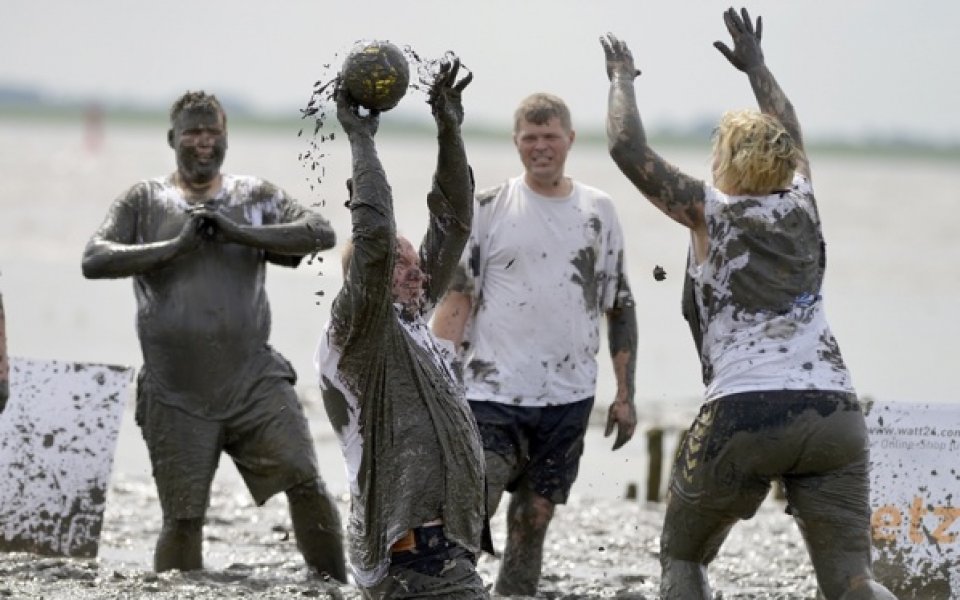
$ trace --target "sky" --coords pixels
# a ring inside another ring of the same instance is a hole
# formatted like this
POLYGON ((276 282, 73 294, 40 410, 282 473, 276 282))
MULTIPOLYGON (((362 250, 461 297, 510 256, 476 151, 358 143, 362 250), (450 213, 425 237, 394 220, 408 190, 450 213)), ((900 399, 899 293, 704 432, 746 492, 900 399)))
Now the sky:
MULTIPOLYGON (((746 77, 731 67, 711 45, 716 40, 730 41, 721 17, 728 4, 698 0, 480 0, 475 2, 422 0, 342 2, 314 0, 3 0, 0 11, 0 85, 36 86, 54 97, 100 98, 166 107, 186 89, 203 89, 245 102, 258 111, 296 114, 309 97, 314 80, 331 75, 356 40, 383 39, 414 48, 422 57, 437 57, 452 49, 476 75, 464 98, 468 124, 509 129, 514 106, 529 93, 546 90, 564 98, 571 107, 575 128, 601 130, 606 109, 607 84, 599 36, 611 31, 628 43, 643 74, 636 83, 641 114, 649 130, 715 121, 725 109, 754 106, 746 77)), ((906 137, 948 144, 960 144, 960 3, 955 0, 753 0, 744 6, 764 19, 763 47, 768 64, 795 106, 808 139, 906 137)), ((423 114, 412 94, 395 110, 423 114)))

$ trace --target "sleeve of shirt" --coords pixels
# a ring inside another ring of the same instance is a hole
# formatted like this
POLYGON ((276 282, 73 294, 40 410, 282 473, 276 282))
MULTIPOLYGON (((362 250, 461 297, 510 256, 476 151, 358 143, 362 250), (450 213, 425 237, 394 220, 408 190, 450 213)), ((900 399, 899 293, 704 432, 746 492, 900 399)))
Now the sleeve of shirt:
POLYGON ((140 201, 147 193, 147 183, 142 182, 133 186, 123 194, 114 200, 110 207, 104 220, 93 237, 121 244, 128 244, 143 243, 144 239, 139 239, 138 230, 138 209, 140 201))
MULTIPOLYGON (((287 224, 301 221, 318 232, 322 228, 329 228, 329 222, 319 214, 303 206, 297 201, 291 197, 283 190, 267 182, 263 182, 266 191, 273 195, 276 211, 275 221, 267 224, 287 224)), ((273 264, 294 268, 298 266, 303 259, 302 255, 288 255, 266 252, 266 259, 273 264)))
MULTIPOLYGON (((471 232, 471 205, 465 208, 454 206, 434 179, 434 185, 428 196, 428 204, 430 211, 429 225, 419 250, 421 266, 428 277, 423 312, 429 314, 449 287, 451 280, 456 278, 457 271, 471 232)), ((472 196, 468 201, 473 204, 472 196)))

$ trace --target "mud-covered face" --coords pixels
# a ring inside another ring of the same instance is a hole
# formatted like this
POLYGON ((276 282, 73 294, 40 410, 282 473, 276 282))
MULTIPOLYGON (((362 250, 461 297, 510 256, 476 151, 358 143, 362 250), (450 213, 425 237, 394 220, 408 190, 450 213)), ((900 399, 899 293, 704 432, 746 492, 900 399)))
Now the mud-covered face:
POLYGON ((514 141, 528 177, 544 185, 555 185, 563 177, 566 158, 574 139, 574 133, 565 129, 558 117, 553 117, 543 124, 535 124, 524 119, 520 121, 514 136, 514 141))
POLYGON ((178 171, 182 179, 192 184, 202 184, 213 180, 219 173, 224 160, 227 147, 227 134, 223 116, 218 110, 207 108, 183 110, 177 117, 173 124, 170 142, 175 151, 178 171))
POLYGON ((425 275, 420 268, 419 256, 410 242, 400 236, 397 240, 397 254, 394 268, 392 284, 392 293, 394 301, 403 304, 405 308, 418 308, 424 292, 424 286, 426 279, 425 275))

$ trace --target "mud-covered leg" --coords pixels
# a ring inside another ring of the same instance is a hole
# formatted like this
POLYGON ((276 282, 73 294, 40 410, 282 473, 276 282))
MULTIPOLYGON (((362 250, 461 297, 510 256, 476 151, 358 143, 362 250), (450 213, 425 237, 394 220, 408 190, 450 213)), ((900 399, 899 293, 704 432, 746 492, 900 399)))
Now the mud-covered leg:
POLYGON ((548 526, 554 514, 554 504, 545 498, 527 489, 518 489, 511 497, 508 507, 507 521, 508 537, 496 585, 496 593, 503 595, 511 595, 534 596, 536 592, 542 565, 543 547, 548 526))
POLYGON ((716 556, 721 545, 737 520, 733 517, 696 509, 672 496, 667 507, 661 538, 660 559, 662 569, 660 595, 662 600, 708 600, 712 598, 707 575, 707 566, 716 556))
POLYGON ((165 517, 155 550, 154 561, 154 570, 160 572, 175 569, 183 571, 202 569, 202 534, 203 518, 177 519, 165 517))
POLYGON ((321 574, 325 573, 334 579, 343 583, 347 581, 340 516, 335 501, 319 478, 290 488, 286 492, 297 545, 307 563, 321 574))
POLYGON ((871 568, 871 543, 869 531, 864 528, 862 532, 843 532, 843 524, 812 519, 795 518, 804 539, 815 571, 820 590, 826 600, 882 600, 895 599, 895 596, 874 580, 871 568))

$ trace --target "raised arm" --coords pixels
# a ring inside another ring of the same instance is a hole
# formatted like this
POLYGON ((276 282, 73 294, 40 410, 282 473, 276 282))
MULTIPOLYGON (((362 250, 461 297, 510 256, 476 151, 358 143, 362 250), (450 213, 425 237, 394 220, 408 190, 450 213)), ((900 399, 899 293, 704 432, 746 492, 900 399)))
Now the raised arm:
MULTIPOLYGON (((379 116, 374 110, 361 116, 358 106, 351 101, 345 89, 339 88, 335 94, 337 105, 337 117, 350 143, 352 159, 352 176, 348 183, 350 198, 348 205, 351 214, 352 230, 351 236, 352 246, 345 269, 343 286, 332 307, 332 317, 340 334, 356 340, 379 339, 374 335, 366 335, 367 328, 379 328, 382 324, 379 319, 390 313, 392 304, 391 288, 397 241, 392 193, 376 149, 374 139, 379 123, 379 116)), ((351 341, 345 338, 339 342, 345 346, 351 341)))
POLYGON ((761 111, 776 117, 794 139, 801 154, 797 170, 810 180, 809 163, 803 146, 801 128, 793 106, 766 65, 761 47, 762 29, 762 18, 758 16, 755 27, 747 11, 744 7, 739 14, 731 7, 724 14, 724 21, 734 44, 733 50, 720 41, 716 41, 714 45, 736 69, 746 73, 761 111))
POLYGON ((437 126, 438 155, 433 188, 428 195, 428 206, 430 213, 430 223, 420 248, 421 265, 428 277, 424 310, 430 310, 445 293, 468 238, 472 219, 474 184, 461 133, 461 126, 464 116, 462 93, 474 76, 469 71, 458 83, 457 79, 461 66, 459 58, 449 52, 439 62, 437 73, 429 84, 429 104, 437 126))
POLYGON ((677 222, 695 231, 705 227, 703 204, 705 191, 702 182, 685 174, 662 158, 649 146, 637 107, 634 89, 634 80, 638 75, 629 47, 611 34, 600 40, 606 56, 606 69, 610 84, 608 103, 607 127, 608 145, 611 156, 625 176, 658 208, 677 222))
POLYGON ((151 243, 136 243, 137 212, 135 206, 138 195, 143 192, 140 186, 135 186, 125 195, 115 201, 99 229, 91 238, 85 248, 82 260, 82 269, 84 276, 90 279, 127 277, 144 273, 166 266, 177 258, 193 251, 203 243, 202 218, 194 216, 186 220, 178 235, 170 239, 151 243))

